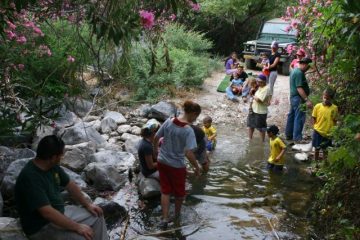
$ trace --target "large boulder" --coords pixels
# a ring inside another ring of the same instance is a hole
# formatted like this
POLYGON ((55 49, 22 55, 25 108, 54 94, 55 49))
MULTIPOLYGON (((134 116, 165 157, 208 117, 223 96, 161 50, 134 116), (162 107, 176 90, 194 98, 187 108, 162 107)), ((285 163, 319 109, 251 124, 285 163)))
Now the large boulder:
POLYGON ((62 165, 76 172, 79 172, 83 170, 90 162, 90 156, 96 152, 96 147, 94 143, 90 142, 85 142, 87 143, 83 143, 75 145, 70 145, 65 148, 66 152, 65 152, 63 160, 61 162, 62 165))
POLYGON ((16 182, 16 180, 21 171, 28 161, 29 161, 33 158, 25 158, 23 159, 19 159, 11 163, 5 172, 5 175, 2 182, 0 187, 3 197, 7 199, 13 197, 14 195, 14 190, 16 182))
POLYGON ((111 111, 106 111, 104 115, 104 119, 109 118, 113 119, 116 123, 117 124, 123 124, 127 122, 126 118, 120 113, 119 112, 111 111))
POLYGON ((108 225, 109 224, 119 222, 119 220, 124 219, 128 214, 127 215, 127 211, 124 207, 117 203, 113 201, 110 201, 106 199, 98 197, 98 198, 95 199, 93 203, 97 205, 102 208, 104 215, 108 225))
POLYGON ((27 240, 27 238, 23 232, 19 221, 17 219, 5 217, 0 217, 0 239, 3 240, 27 240))
POLYGON ((98 119, 91 121, 86 123, 86 126, 91 127, 93 127, 96 131, 100 131, 101 127, 101 121, 98 119))
POLYGON ((64 128, 72 126, 77 122, 80 120, 76 115, 76 114, 70 111, 66 110, 67 111, 61 112, 61 114, 55 121, 56 126, 62 128, 64 128))
POLYGON ((65 130, 62 136, 62 140, 64 141, 66 145, 73 145, 85 142, 89 142, 90 141, 98 145, 102 145, 106 142, 99 132, 98 132, 92 127, 87 124, 83 123, 78 123, 72 127, 65 130))
POLYGON ((87 184, 82 178, 80 175, 64 167, 62 167, 62 168, 72 181, 73 181, 82 189, 83 189, 87 188, 87 184))
POLYGON ((83 99, 77 98, 72 98, 65 102, 68 109, 76 114, 80 117, 83 117, 87 115, 91 110, 93 106, 93 103, 89 101, 83 99))
POLYGON ((131 153, 135 156, 137 157, 138 153, 138 146, 141 139, 141 137, 134 135, 129 135, 126 141, 125 142, 125 149, 126 151, 131 153))
POLYGON ((88 165, 84 170, 86 180, 98 190, 101 191, 110 190, 117 191, 126 184, 127 176, 126 174, 120 174, 117 168, 113 166, 106 163, 93 162, 88 165))
POLYGON ((29 158, 33 158, 37 155, 36 154, 33 150, 26 148, 9 148, 2 146, 0 146, 0 182, 1 182, 4 176, 4 174, 9 165, 14 161, 18 159, 29 158))
POLYGON ((90 156, 90 162, 101 163, 113 166, 114 167, 120 172, 124 172, 134 165, 135 161, 135 159, 134 155, 128 152, 124 152, 111 150, 106 150, 98 152, 90 156))
POLYGON ((109 133, 115 130, 116 130, 117 126, 117 124, 114 119, 107 117, 108 118, 104 118, 101 122, 100 128, 102 133, 109 133))
POLYGON ((164 121, 170 117, 172 117, 176 116, 177 112, 177 110, 176 106, 172 103, 162 101, 152 106, 149 112, 148 117, 150 118, 154 118, 161 121, 164 121))
POLYGON ((136 115, 140 116, 141 117, 147 117, 149 114, 151 110, 151 106, 148 104, 142 104, 139 108, 134 111, 136 111, 136 115))
POLYGON ((138 184, 139 192, 143 198, 150 198, 161 195, 160 188, 160 184, 157 180, 152 178, 148 178, 144 177, 142 173, 139 173, 139 180, 138 184))
POLYGON ((125 124, 126 125, 121 125, 117 128, 117 132, 120 134, 126 133, 130 133, 132 129, 131 125, 125 124))

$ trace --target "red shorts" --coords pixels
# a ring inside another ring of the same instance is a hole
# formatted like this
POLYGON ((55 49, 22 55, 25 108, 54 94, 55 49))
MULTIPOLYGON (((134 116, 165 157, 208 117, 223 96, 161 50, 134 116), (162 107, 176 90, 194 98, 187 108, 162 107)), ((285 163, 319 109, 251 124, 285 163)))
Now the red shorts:
POLYGON ((186 193, 185 190, 186 172, 186 168, 175 168, 158 162, 158 168, 160 179, 160 181, 161 193, 167 195, 172 194, 176 197, 185 197, 186 193))

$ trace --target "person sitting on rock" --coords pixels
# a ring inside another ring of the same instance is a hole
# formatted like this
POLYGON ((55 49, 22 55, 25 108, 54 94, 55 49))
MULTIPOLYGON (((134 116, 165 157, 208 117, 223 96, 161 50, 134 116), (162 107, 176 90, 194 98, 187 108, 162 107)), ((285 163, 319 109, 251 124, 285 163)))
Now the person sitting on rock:
POLYGON ((153 178, 157 180, 159 180, 159 173, 157 170, 157 156, 155 156, 153 151, 154 145, 153 147, 155 135, 160 126, 159 122, 154 119, 151 119, 142 127, 141 132, 142 139, 139 144, 138 151, 138 155, 140 163, 140 169, 142 174, 147 178, 153 178))
POLYGON ((190 126, 193 128, 196 140, 197 146, 197 148, 193 151, 196 158, 198 162, 202 167, 202 171, 205 173, 207 173, 209 169, 209 167, 210 161, 206 150, 208 149, 206 147, 207 143, 207 139, 204 132, 200 127, 193 125, 190 126))
POLYGON ((36 157, 25 165, 17 179, 15 187, 15 200, 21 223, 24 232, 30 240, 58 239, 77 240, 79 239, 93 240, 102 240, 109 239, 108 236, 102 209, 87 200, 75 182, 69 179, 69 177, 59 165, 64 153, 65 144, 61 139, 54 135, 50 135, 41 139, 38 145, 36 157), (69 192, 73 199, 83 206, 83 208, 76 206, 65 206, 61 193, 63 187, 69 192))

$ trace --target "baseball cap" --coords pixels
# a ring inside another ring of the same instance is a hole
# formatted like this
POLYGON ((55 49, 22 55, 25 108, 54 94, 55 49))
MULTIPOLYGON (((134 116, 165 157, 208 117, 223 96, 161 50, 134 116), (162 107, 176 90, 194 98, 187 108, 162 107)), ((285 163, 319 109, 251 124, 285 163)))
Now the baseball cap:
POLYGON ((277 41, 273 41, 271 44, 271 48, 278 48, 279 46, 279 45, 277 41))
POLYGON ((144 124, 142 128, 145 129, 145 128, 150 130, 152 131, 156 130, 160 127, 160 123, 155 119, 151 119, 145 124, 144 124))
POLYGON ((298 62, 300 63, 308 64, 312 63, 312 60, 310 58, 305 57, 298 62))
POLYGON ((267 78, 264 74, 260 74, 257 76, 257 80, 262 81, 266 81, 267 79, 267 78))

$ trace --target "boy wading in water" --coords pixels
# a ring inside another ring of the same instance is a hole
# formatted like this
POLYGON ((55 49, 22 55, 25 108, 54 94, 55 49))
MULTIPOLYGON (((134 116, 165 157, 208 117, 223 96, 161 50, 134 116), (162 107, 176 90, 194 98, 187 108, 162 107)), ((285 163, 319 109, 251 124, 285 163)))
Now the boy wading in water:
POLYGON ((273 125, 269 127, 268 126, 267 131, 268 136, 270 139, 270 155, 268 161, 267 168, 276 171, 282 171, 285 161, 284 154, 286 149, 286 145, 284 143, 277 135, 279 132, 278 126, 273 125))
MULTIPOLYGON (((323 92, 323 102, 316 104, 313 110, 312 115, 314 123, 314 127, 312 144, 315 149, 315 161, 319 161, 319 153, 321 148, 323 152, 323 159, 326 159, 327 153, 326 149, 331 145, 330 133, 332 128, 336 125, 336 120, 338 113, 338 107, 334 104, 332 102, 335 94, 333 90, 328 89, 323 92)), ((315 163, 318 165, 318 162, 315 163)))
POLYGON ((166 228, 169 221, 169 216, 170 194, 175 195, 175 216, 177 219, 180 215, 183 200, 186 194, 185 189, 186 172, 185 157, 189 160, 194 169, 196 177, 199 175, 200 170, 193 151, 197 146, 194 132, 190 125, 195 121, 201 112, 201 108, 200 105, 191 101, 186 101, 183 106, 184 114, 177 118, 171 118, 165 121, 157 133, 154 142, 158 142, 160 138, 164 138, 158 157, 158 169, 160 178, 161 196, 162 216, 163 218, 160 224, 160 228, 166 228))

